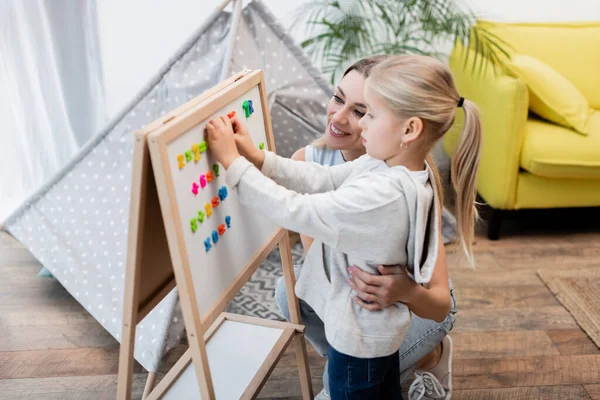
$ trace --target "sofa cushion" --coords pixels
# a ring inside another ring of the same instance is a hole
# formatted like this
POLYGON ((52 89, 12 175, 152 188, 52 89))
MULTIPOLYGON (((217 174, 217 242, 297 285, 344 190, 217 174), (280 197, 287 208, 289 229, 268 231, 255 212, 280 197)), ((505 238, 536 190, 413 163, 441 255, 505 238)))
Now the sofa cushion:
POLYGON ((553 178, 588 179, 600 179, 600 111, 596 110, 589 119, 589 135, 585 136, 575 134, 570 129, 538 119, 529 118, 525 126, 525 136, 520 159, 520 166, 527 171, 538 176, 553 178))
POLYGON ((504 23, 484 21, 479 21, 478 25, 501 38, 512 46, 515 53, 528 54, 549 65, 561 74, 583 93, 592 108, 600 109, 600 76, 598 72, 600 64, 600 22, 550 23, 504 23))
POLYGON ((538 115, 545 119, 575 130, 580 133, 589 134, 588 118, 590 109, 587 100, 577 88, 563 76, 551 67, 535 58, 525 54, 514 54, 507 67, 524 80, 529 89, 530 99, 529 108, 538 115))

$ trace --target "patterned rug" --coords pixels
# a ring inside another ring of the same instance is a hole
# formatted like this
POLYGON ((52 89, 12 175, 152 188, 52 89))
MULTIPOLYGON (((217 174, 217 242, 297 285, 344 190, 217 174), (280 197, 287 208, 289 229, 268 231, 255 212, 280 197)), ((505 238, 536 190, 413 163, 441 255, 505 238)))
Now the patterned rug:
MULTIPOLYGON (((274 292, 277 281, 283 274, 282 271, 281 260, 278 247, 267 256, 267 260, 260 266, 252 277, 240 291, 229 306, 227 311, 233 313, 263 318, 275 320, 284 320, 281 315, 274 300, 274 292)), ((304 256, 303 248, 299 242, 292 246, 292 257, 294 265, 298 265, 302 263, 304 256)))
POLYGON ((538 275, 544 282, 559 301, 571 314, 580 326, 600 349, 600 269, 596 266, 591 267, 571 268, 564 270, 542 269, 538 270, 538 275))

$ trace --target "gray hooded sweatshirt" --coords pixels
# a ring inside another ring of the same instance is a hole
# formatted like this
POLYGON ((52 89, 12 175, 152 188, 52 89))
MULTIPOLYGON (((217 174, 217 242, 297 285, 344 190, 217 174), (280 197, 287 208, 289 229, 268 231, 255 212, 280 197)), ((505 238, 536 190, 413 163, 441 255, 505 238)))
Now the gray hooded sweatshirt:
POLYGON ((227 171, 226 181, 238 194, 242 204, 260 213, 282 227, 315 238, 306 256, 301 274, 295 288, 297 296, 307 302, 324 322, 327 341, 339 352, 359 358, 372 358, 390 355, 399 349, 410 323, 411 313, 405 304, 397 303, 383 310, 374 312, 363 309, 351 299, 356 295, 349 283, 348 266, 356 265, 366 272, 377 274, 378 264, 394 264, 407 265, 411 277, 418 283, 428 283, 431 277, 438 251, 438 200, 432 173, 428 165, 429 181, 426 185, 416 181, 407 168, 402 166, 390 167, 384 162, 365 155, 354 161, 334 166, 327 166, 280 157, 265 150, 265 160, 261 172, 243 157, 237 158, 227 171))

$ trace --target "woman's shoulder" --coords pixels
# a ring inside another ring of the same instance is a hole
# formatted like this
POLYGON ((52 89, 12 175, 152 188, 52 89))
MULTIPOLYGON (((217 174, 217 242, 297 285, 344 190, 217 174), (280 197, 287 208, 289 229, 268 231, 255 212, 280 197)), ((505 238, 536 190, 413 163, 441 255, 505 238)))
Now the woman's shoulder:
POLYGON ((304 149, 305 161, 314 162, 323 165, 329 165, 331 166, 341 164, 345 162, 341 153, 339 150, 335 150, 324 147, 318 147, 311 145, 307 145, 304 149))

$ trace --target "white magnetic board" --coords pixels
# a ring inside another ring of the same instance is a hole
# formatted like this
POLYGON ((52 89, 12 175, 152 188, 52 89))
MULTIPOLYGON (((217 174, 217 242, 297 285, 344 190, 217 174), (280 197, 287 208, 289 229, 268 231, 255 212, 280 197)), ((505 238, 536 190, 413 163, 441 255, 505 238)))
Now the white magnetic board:
POLYGON ((158 188, 159 192, 168 190, 171 202, 171 215, 178 220, 176 225, 177 241, 184 241, 183 264, 190 269, 199 310, 201 317, 205 315, 234 280, 277 231, 277 227, 269 221, 244 208, 239 202, 236 192, 226 185, 224 168, 215 162, 209 147, 205 150, 205 126, 214 117, 234 112, 246 125, 257 147, 263 144, 266 149, 272 141, 266 138, 271 129, 263 115, 268 108, 262 102, 258 83, 251 86, 247 82, 233 91, 230 87, 227 95, 216 95, 188 114, 202 116, 198 122, 189 116, 180 118, 181 122, 173 129, 159 130, 151 135, 151 151, 160 151, 162 166, 165 170, 166 188, 158 188), (223 102, 227 96, 231 97, 231 101, 223 102), (213 168, 218 165, 218 177, 213 168), (153 141, 159 145, 153 149, 153 141))

